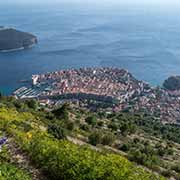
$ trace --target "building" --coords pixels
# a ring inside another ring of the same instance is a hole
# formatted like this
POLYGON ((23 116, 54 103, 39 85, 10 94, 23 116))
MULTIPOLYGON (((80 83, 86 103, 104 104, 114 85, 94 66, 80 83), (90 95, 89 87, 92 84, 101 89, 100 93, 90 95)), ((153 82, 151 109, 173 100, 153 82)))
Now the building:
POLYGON ((33 86, 38 84, 39 75, 32 75, 32 84, 33 86))

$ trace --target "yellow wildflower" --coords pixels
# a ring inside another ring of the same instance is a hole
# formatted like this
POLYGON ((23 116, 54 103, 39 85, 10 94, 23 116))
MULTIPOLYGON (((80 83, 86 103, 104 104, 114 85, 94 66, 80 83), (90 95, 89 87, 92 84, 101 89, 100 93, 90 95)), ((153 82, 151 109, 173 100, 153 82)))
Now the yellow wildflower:
POLYGON ((32 135, 29 131, 27 134, 27 138, 30 139, 32 138, 32 135))

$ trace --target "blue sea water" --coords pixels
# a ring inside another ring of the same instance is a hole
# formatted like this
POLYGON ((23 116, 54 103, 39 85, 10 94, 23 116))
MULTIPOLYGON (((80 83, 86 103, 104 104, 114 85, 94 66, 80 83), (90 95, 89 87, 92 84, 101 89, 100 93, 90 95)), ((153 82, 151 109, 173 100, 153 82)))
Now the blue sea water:
POLYGON ((0 25, 13 27, 37 35, 39 41, 38 45, 30 49, 21 51, 5 53, 0 53, 0 90, 6 94, 10 94, 14 90, 22 85, 19 81, 31 78, 31 74, 43 73, 63 69, 86 67, 107 66, 125 68, 129 70, 137 78, 148 82, 154 85, 161 85, 164 79, 171 75, 180 74, 180 10, 158 8, 121 6, 117 7, 93 7, 77 4, 61 4, 53 5, 41 4, 41 6, 36 4, 8 4, 4 3, 0 5, 0 25))

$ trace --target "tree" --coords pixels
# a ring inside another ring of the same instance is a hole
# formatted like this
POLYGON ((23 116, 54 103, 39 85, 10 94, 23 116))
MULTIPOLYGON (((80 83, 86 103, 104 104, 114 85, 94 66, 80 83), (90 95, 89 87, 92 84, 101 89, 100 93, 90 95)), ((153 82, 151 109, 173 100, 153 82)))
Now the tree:
POLYGON ((57 125, 49 125, 48 128, 48 133, 52 134, 55 138, 60 139, 66 139, 66 134, 65 130, 61 127, 57 125))
POLYGON ((102 127, 104 123, 103 121, 98 121, 97 124, 99 127, 102 127))
POLYGON ((172 176, 172 172, 169 168, 168 170, 163 170, 161 173, 162 175, 168 178, 170 178, 172 176))
POLYGON ((108 125, 108 128, 112 129, 113 131, 117 131, 118 129, 118 125, 116 123, 112 122, 108 125))
POLYGON ((108 132, 104 134, 102 138, 102 144, 105 145, 112 145, 115 140, 115 137, 113 133, 109 132, 108 132))
POLYGON ((166 154, 166 148, 160 144, 156 144, 156 146, 155 146, 157 150, 158 155, 162 157, 166 154))
POLYGON ((3 94, 0 90, 0 98, 3 97, 3 94))
POLYGON ((124 144, 120 146, 119 149, 125 152, 129 151, 130 147, 130 145, 128 144, 124 144))
POLYGON ((180 173, 180 165, 178 164, 176 164, 172 166, 171 169, 177 172, 178 173, 180 173))
POLYGON ((139 152, 141 151, 137 149, 137 150, 132 149, 129 153, 128 156, 131 161, 134 161, 140 164, 144 164, 144 162, 145 162, 147 158, 146 154, 139 152))
POLYGON ((56 117, 57 118, 67 120, 69 119, 69 112, 68 114, 69 105, 67 104, 62 105, 60 108, 59 108, 52 111, 52 112, 56 117))
POLYGON ((128 124, 127 123, 123 123, 120 128, 122 135, 126 136, 128 133, 128 124))
POLYGON ((74 123, 72 121, 68 121, 66 124, 67 129, 71 131, 74 129, 74 123))
POLYGON ((97 131, 93 132, 92 132, 88 138, 90 144, 97 146, 95 145, 100 144, 101 144, 102 140, 102 136, 101 132, 97 131))
POLYGON ((84 130, 85 131, 89 131, 90 130, 90 126, 87 124, 80 124, 80 129, 84 130))
POLYGON ((93 128, 97 123, 97 120, 95 116, 90 116, 86 118, 85 121, 87 123, 90 125, 92 125, 93 128))
POLYGON ((25 102, 29 108, 36 110, 38 106, 38 104, 36 100, 32 99, 28 100, 25 101, 25 102))
POLYGON ((14 105, 17 109, 21 109, 23 105, 20 101, 16 101, 15 100, 14 105))

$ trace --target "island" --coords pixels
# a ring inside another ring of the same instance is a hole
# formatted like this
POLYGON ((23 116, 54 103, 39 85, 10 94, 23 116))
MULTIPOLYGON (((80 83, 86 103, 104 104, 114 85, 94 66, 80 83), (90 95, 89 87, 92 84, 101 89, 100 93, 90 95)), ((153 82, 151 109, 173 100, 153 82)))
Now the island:
POLYGON ((11 28, 6 28, 2 26, 0 26, 0 52, 14 51, 17 50, 26 49, 31 47, 36 44, 37 44, 37 37, 35 35, 28 33, 24 32, 11 28))
POLYGON ((172 76, 170 77, 164 81, 163 85, 165 89, 166 88, 168 90, 173 90, 171 91, 180 90, 180 76, 172 76))

